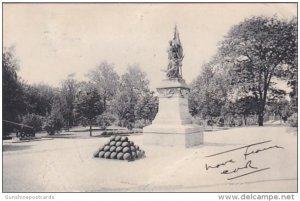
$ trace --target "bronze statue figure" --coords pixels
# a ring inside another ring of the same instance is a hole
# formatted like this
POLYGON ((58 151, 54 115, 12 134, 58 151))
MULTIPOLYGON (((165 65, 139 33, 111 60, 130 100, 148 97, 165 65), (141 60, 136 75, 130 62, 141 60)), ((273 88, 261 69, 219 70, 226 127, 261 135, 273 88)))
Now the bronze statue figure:
POLYGON ((173 40, 169 41, 170 46, 168 50, 168 56, 169 62, 168 67, 166 71, 166 74, 168 78, 182 78, 182 61, 184 57, 183 55, 183 51, 179 37, 179 34, 177 30, 177 26, 175 26, 175 30, 173 40))

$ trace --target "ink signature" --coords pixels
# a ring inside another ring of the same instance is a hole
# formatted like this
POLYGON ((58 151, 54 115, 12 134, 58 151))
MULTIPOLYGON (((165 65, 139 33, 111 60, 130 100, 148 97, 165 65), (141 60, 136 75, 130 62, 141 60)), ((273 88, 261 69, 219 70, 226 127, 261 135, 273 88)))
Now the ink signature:
POLYGON ((269 141, 264 141, 252 144, 225 151, 214 154, 205 157, 211 157, 239 150, 245 150, 243 154, 245 162, 244 166, 235 167, 232 169, 227 168, 228 164, 233 164, 238 162, 232 159, 226 160, 225 162, 221 162, 214 165, 210 165, 206 164, 205 165, 206 172, 207 171, 211 169, 222 169, 220 173, 220 174, 227 175, 232 175, 234 176, 226 179, 230 180, 245 176, 251 174, 270 169, 270 167, 260 168, 254 165, 252 161, 253 160, 247 160, 247 157, 251 155, 257 154, 271 149, 284 149, 284 147, 277 145, 270 146, 262 148, 249 151, 249 148, 252 147, 259 145, 264 144, 271 142, 271 140, 267 140, 269 141), (237 174, 242 170, 248 170, 247 172, 242 174, 237 174))

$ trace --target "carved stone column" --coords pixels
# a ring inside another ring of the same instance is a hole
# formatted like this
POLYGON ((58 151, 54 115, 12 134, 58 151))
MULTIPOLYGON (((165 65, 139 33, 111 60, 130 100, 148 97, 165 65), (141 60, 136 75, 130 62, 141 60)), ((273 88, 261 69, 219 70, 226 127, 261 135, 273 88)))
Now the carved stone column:
POLYGON ((188 101, 188 97, 190 89, 186 84, 184 80, 180 78, 174 78, 172 79, 168 79, 163 81, 160 87, 156 88, 159 94, 159 107, 158 112, 155 118, 150 126, 144 127, 143 131, 144 135, 144 144, 151 145, 177 146, 178 147, 189 147, 198 145, 203 143, 203 130, 201 126, 192 123, 192 118, 189 112, 188 101))

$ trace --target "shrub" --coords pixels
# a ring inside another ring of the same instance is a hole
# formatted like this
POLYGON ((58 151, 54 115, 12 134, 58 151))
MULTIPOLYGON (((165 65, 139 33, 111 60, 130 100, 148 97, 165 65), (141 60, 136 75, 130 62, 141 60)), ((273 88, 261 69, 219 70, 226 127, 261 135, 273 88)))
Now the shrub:
POLYGON ((213 126, 214 125, 214 121, 212 120, 207 120, 207 123, 206 121, 207 126, 213 126))
POLYGON ((89 124, 88 120, 84 117, 80 116, 82 117, 78 117, 78 120, 79 124, 83 126, 84 127, 90 126, 89 125, 89 124))
POLYGON ((114 116, 114 115, 110 113, 104 112, 104 113, 98 116, 97 117, 97 122, 98 126, 102 128, 102 129, 106 129, 107 127, 111 125, 117 120, 116 116, 114 116))
POLYGON ((37 130, 37 132, 42 130, 43 123, 44 119, 45 118, 39 115, 33 114, 28 114, 22 117, 22 124, 29 125, 27 126, 31 126, 33 127, 36 132, 37 130))
POLYGON ((149 125, 150 123, 149 122, 142 119, 140 120, 136 120, 134 124, 134 128, 142 128, 149 125))
POLYGON ((43 127, 47 132, 48 134, 52 135, 56 133, 57 132, 61 131, 62 127, 63 129, 64 124, 64 120, 61 114, 50 114, 46 119, 45 123, 44 121, 44 125, 43 127))
POLYGON ((298 125, 298 117, 297 113, 293 113, 295 114, 291 114, 293 115, 289 117, 288 120, 289 125, 293 127, 297 127, 298 125))
POLYGON ((257 117, 254 115, 249 115, 246 120, 247 121, 247 125, 257 125, 257 117))
POLYGON ((236 121, 236 125, 238 126, 242 126, 243 124, 243 122, 241 118, 238 118, 234 121, 236 121))
POLYGON ((229 126, 231 127, 235 127, 236 125, 236 123, 234 119, 232 118, 230 121, 229 126))
POLYGON ((243 125, 243 121, 241 117, 236 116, 232 118, 231 119, 229 123, 230 128, 231 127, 242 126, 243 125))
POLYGON ((225 122, 223 118, 220 118, 218 121, 218 126, 220 127, 224 127, 225 122))
POLYGON ((193 123, 194 124, 198 124, 196 125, 204 126, 205 125, 205 121, 200 119, 201 118, 195 117, 192 119, 193 123))

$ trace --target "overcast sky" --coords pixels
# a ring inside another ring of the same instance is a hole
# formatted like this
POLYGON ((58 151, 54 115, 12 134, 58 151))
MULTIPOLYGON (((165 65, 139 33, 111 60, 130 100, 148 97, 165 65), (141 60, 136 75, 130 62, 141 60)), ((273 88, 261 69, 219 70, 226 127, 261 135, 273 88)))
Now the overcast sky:
POLYGON ((105 60, 115 64, 115 70, 120 74, 125 72, 128 64, 138 63, 143 71, 147 73, 153 90, 164 77, 164 73, 160 70, 166 68, 168 63, 167 56, 168 41, 173 38, 174 25, 177 24, 185 56, 183 62, 183 77, 189 84, 199 73, 203 62, 208 61, 216 52, 218 43, 234 24, 238 23, 249 17, 261 15, 271 16, 275 15, 284 19, 290 19, 297 14, 296 4, 272 4, 268 3, 246 4, 152 4, 135 4, 3 4, 3 43, 5 47, 15 46, 16 54, 20 61, 20 67, 19 75, 30 83, 37 83, 42 82, 54 86, 59 86, 61 80, 65 79, 68 74, 75 73, 78 80, 84 80, 87 72, 99 63, 105 60))

